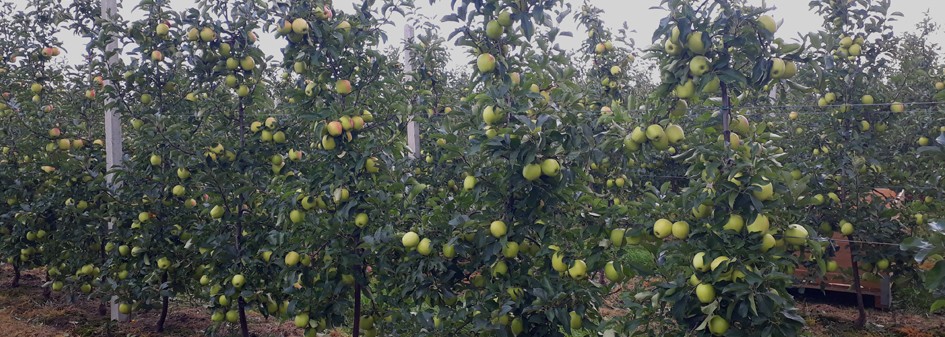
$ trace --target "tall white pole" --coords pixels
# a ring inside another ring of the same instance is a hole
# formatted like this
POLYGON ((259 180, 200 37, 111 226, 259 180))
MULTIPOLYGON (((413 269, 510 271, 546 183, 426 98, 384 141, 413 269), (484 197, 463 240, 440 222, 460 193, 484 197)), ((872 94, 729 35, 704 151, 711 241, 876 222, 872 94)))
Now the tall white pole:
MULTIPOLYGON (((104 113, 105 131, 106 170, 109 171, 120 166, 123 154, 122 141, 122 136, 120 119, 114 106, 114 100, 106 95, 106 108, 104 113)), ((113 22, 112 18, 117 15, 117 5, 116 0, 102 0, 101 5, 101 15, 104 21, 113 22)), ((113 54, 118 48, 117 39, 112 39, 106 46, 105 51, 108 56, 107 62, 109 70, 118 62, 118 54, 113 54)), ((110 316, 112 320, 124 322, 129 320, 129 316, 120 313, 118 309, 117 296, 112 296, 110 303, 110 316)), ((113 180, 115 176, 111 173, 106 173, 106 180, 113 192, 117 187, 113 180)), ((111 230, 114 225, 115 220, 111 219, 108 223, 108 229, 111 230)))
MULTIPOLYGON (((413 116, 408 116, 407 135, 408 147, 410 150, 410 158, 417 158, 420 153, 420 149, 419 145, 420 141, 419 135, 419 131, 417 127, 416 121, 413 120, 413 116)), ((411 58, 411 51, 405 48, 404 54, 405 58, 404 66, 404 70, 407 75, 408 80, 412 78, 413 68, 410 62, 411 58)), ((409 24, 405 26, 405 40, 410 41, 414 36, 414 28, 409 24)))

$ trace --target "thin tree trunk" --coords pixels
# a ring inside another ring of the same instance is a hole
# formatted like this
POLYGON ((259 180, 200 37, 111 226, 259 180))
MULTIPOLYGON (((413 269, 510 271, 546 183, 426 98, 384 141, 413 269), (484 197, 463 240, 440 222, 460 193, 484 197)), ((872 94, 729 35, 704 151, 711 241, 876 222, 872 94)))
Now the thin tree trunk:
MULTIPOLYGON (((51 284, 48 286, 43 288, 43 294, 42 294, 44 301, 49 301, 51 296, 51 289, 52 285, 51 284)), ((45 274, 45 282, 48 283, 51 281, 51 278, 48 272, 48 270, 45 274)))
MULTIPOLYGON (((169 296, 162 296, 162 306, 161 313, 156 325, 156 331, 159 333, 163 332, 165 328, 165 324, 168 312, 169 302, 169 296)), ((167 271, 162 274, 162 284, 166 283, 168 279, 167 271)))
POLYGON ((239 314, 240 324, 241 335, 244 337, 249 337, 249 333, 245 310, 245 304, 244 299, 240 296, 238 299, 238 310, 239 314))
POLYGON ((14 274, 11 283, 11 287, 15 287, 14 288, 19 286, 20 274, 19 266, 18 262, 13 264, 13 268, 14 274))
MULTIPOLYGON (((857 301, 858 317, 855 322, 855 328, 861 329, 865 326, 866 316, 862 292, 859 266, 857 261, 855 258, 855 249, 852 243, 848 246, 850 250, 853 274, 853 285, 856 295, 857 301)), ((848 238, 852 241, 852 237, 848 238)))
POLYGON ((360 284, 356 284, 354 292, 355 301, 354 306, 354 324, 352 333, 353 337, 359 337, 360 329, 361 305, 361 288, 360 284))

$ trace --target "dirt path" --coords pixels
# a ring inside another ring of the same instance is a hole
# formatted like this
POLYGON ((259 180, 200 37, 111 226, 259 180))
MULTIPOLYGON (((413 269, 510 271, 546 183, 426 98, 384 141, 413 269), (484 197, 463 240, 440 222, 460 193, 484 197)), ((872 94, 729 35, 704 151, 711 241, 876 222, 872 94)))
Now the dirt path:
MULTIPOLYGON (((42 299, 42 280, 40 271, 29 271, 24 273, 17 288, 11 288, 9 284, 13 270, 7 265, 0 267, 0 336, 8 337, 69 336, 175 336, 207 336, 206 331, 211 325, 208 312, 199 306, 182 303, 171 304, 164 334, 154 333, 154 328, 159 313, 155 311, 135 314, 130 322, 124 323, 112 322, 107 314, 99 314, 99 303, 78 295, 72 303, 64 294, 53 294, 48 302, 42 299)), ((255 336, 302 336, 302 330, 295 328, 291 322, 281 322, 248 312, 251 334, 255 336)), ((238 336, 238 327, 230 325, 217 332, 218 336, 238 336)))
MULTIPOLYGON (((20 288, 9 288, 9 282, 13 271, 7 266, 0 266, 0 336, 9 337, 84 336, 124 336, 163 337, 206 336, 208 327, 212 325, 206 310, 198 305, 183 303, 172 304, 164 334, 154 333, 154 325, 157 320, 157 312, 136 313, 131 322, 117 323, 110 321, 108 315, 99 314, 99 303, 78 296, 73 303, 63 294, 54 294, 48 303, 42 300, 42 282, 40 271, 28 271, 22 276, 20 288)), ((807 335, 817 337, 945 337, 945 315, 939 314, 935 315, 868 309, 868 325, 861 331, 852 327, 857 315, 855 307, 833 296, 796 296, 801 313, 808 322, 807 335)), ((291 322, 281 322, 249 312, 251 334, 255 336, 301 336, 302 331, 295 328, 291 322)), ((230 325, 215 334, 221 336, 238 336, 238 327, 230 325)), ((606 316, 611 317, 624 314, 623 310, 610 310, 606 316)), ((334 332, 329 337, 343 337, 342 333, 334 332)), ((607 301, 612 305, 619 302, 607 301)))

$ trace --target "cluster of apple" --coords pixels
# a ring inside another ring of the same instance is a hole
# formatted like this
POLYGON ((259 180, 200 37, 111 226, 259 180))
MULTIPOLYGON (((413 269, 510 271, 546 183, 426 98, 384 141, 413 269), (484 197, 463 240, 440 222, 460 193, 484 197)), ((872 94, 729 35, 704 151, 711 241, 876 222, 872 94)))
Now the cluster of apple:
POLYGON ((685 139, 685 133, 681 126, 677 124, 669 123, 665 129, 660 124, 652 124, 646 127, 645 131, 639 126, 633 129, 625 138, 623 143, 626 150, 633 152, 639 150, 641 145, 648 142, 657 150, 666 151, 671 154, 676 153, 676 148, 669 145, 675 145, 685 139))
MULTIPOLYGON (((62 137, 62 131, 58 128, 51 128, 48 133, 49 136, 52 141, 45 146, 45 150, 48 152, 56 151, 57 149, 62 151, 77 150, 81 149, 85 147, 85 142, 82 138, 72 139, 62 137)), ((105 145, 101 140, 95 140, 92 144, 99 146, 105 145)))
POLYGON ((321 148, 327 151, 335 150, 336 145, 336 139, 341 139, 349 142, 353 140, 357 132, 365 128, 367 122, 373 121, 373 116, 369 111, 364 110, 361 115, 351 116, 342 116, 337 120, 333 120, 326 123, 326 125, 322 130, 321 148))
POLYGON ((853 37, 844 35, 838 38, 838 47, 833 51, 834 59, 853 61, 862 54, 865 41, 862 36, 853 37))

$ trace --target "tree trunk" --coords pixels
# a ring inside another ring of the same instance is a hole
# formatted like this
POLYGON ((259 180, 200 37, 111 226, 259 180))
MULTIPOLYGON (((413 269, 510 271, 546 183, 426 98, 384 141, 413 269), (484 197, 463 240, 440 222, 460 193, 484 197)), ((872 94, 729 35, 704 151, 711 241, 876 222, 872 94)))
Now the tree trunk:
MULTIPOLYGON (((156 331, 159 333, 163 332, 165 328, 165 324, 168 312, 169 300, 168 296, 162 296, 162 306, 161 313, 158 320, 156 324, 156 331)), ((162 276, 162 285, 167 282, 168 279, 167 272, 164 272, 162 276)))
POLYGON ((241 335, 244 337, 249 337, 248 325, 245 310, 245 304, 244 299, 240 296, 238 299, 238 308, 240 324, 241 335))
POLYGON ((18 262, 13 264, 13 268, 14 274, 11 283, 11 287, 15 288, 19 286, 20 274, 19 266, 18 262))
MULTIPOLYGON (((851 241, 848 247, 850 248, 853 273, 853 285, 856 295, 857 301, 858 317, 855 322, 855 328, 861 329, 865 326, 866 316, 862 292, 859 266, 857 261, 855 258, 855 248, 851 241)), ((852 237, 848 237, 849 238, 852 242, 852 237)))
MULTIPOLYGON (((42 292, 43 300, 45 301, 49 301, 51 297, 51 289, 52 285, 51 284, 48 286, 43 288, 43 294, 42 292)), ((51 278, 48 272, 48 270, 45 274, 45 282, 48 283, 51 281, 51 278)))
POLYGON ((360 329, 361 305, 361 288, 360 284, 356 284, 354 292, 354 301, 355 299, 354 308, 354 324, 352 334, 353 337, 359 337, 360 329))

